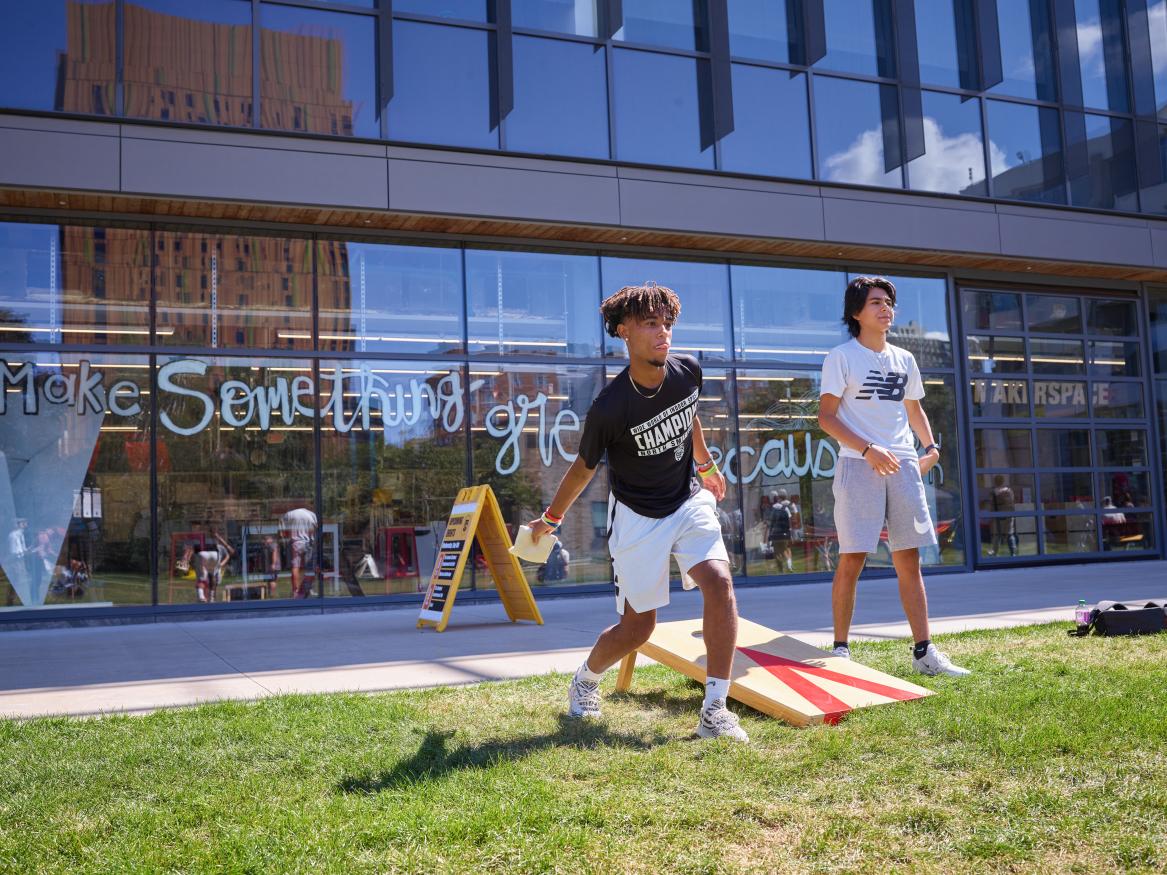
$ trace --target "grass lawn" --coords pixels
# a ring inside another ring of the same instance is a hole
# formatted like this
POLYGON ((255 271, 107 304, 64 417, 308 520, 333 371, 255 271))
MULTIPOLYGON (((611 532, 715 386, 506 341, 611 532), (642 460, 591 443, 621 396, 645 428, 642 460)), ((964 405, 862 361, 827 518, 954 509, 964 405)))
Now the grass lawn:
MULTIPOLYGON (((742 708, 751 746, 692 738, 700 687, 661 667, 638 670, 632 694, 613 695, 614 671, 606 679, 605 719, 585 724, 562 719, 565 676, 386 695, 297 696, 154 713, 149 716, 0 722, 0 872, 226 871, 371 872, 737 872, 1166 871, 1167 862, 1167 635, 1130 639, 1070 639, 1060 624, 946 637, 942 643, 956 661, 976 671, 969 679, 924 679, 940 695, 852 714, 838 726, 798 730, 742 708)), ((905 643, 857 644, 856 657, 887 672, 908 676, 905 643)))

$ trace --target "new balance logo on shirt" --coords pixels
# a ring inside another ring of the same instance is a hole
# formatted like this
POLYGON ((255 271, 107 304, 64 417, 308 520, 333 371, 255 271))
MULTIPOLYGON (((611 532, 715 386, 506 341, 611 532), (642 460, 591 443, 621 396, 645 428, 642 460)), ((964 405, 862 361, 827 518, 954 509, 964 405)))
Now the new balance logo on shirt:
POLYGON ((904 400, 907 377, 907 373, 892 372, 884 374, 876 370, 869 370, 867 378, 856 395, 854 400, 871 400, 874 394, 881 401, 899 402, 904 400))

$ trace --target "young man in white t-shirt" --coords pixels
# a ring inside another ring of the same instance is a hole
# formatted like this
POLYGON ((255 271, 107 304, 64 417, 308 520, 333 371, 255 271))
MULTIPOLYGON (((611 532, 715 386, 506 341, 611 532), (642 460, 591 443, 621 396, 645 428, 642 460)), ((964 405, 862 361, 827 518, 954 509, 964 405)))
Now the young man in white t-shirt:
POLYGON ((925 396, 919 370, 912 353, 886 342, 894 317, 896 287, 884 277, 857 277, 845 290, 843 319, 852 339, 831 350, 823 364, 819 421, 822 429, 841 444, 833 485, 835 522, 839 541, 839 559, 833 582, 834 655, 850 658, 848 635, 854 609, 857 583, 868 553, 876 550, 885 523, 903 607, 914 638, 912 668, 924 674, 966 675, 970 672, 953 664, 930 640, 926 595, 920 568, 919 548, 937 544, 922 478, 939 461, 939 451, 920 401, 925 396), (912 436, 913 430, 924 447, 924 456, 918 459, 912 436))

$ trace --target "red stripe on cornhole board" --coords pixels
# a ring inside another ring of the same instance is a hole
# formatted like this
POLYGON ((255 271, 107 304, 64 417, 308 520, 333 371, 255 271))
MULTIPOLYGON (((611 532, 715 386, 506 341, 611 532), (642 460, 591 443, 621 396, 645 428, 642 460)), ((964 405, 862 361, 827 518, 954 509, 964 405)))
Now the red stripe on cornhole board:
POLYGON ((808 668, 801 663, 773 656, 764 652, 738 647, 739 651, 764 668, 822 712, 824 721, 829 724, 836 724, 852 708, 844 702, 794 670, 795 666, 801 669, 808 668))

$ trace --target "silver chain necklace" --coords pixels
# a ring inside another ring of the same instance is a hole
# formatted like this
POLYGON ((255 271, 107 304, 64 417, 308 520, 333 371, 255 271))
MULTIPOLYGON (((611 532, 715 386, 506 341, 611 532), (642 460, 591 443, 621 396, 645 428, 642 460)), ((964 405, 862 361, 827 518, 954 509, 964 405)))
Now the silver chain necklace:
POLYGON ((875 361, 877 371, 880 375, 883 382, 887 382, 889 374, 890 358, 890 351, 885 347, 884 353, 877 353, 864 345, 860 343, 875 361), (889 361, 889 365, 885 365, 885 357, 889 361))
POLYGON ((652 394, 647 394, 639 389, 636 382, 629 371, 629 380, 634 389, 637 394, 646 399, 651 399, 656 397, 662 389, 665 382, 664 378, 652 394))

